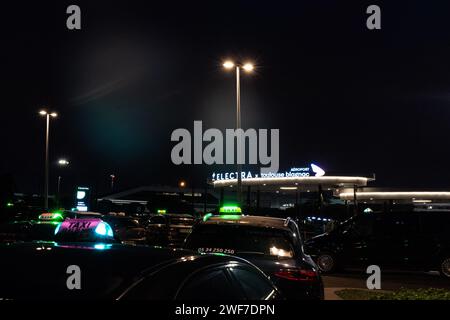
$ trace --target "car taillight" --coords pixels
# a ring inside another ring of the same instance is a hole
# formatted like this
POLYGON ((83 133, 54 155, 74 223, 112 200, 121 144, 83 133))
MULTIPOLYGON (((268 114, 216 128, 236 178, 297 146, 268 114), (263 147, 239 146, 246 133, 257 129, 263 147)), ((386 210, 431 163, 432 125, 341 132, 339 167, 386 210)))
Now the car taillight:
POLYGON ((273 274, 277 277, 289 280, 296 281, 307 281, 305 282, 313 281, 317 280, 318 275, 316 271, 312 270, 296 269, 283 269, 278 271, 273 274))

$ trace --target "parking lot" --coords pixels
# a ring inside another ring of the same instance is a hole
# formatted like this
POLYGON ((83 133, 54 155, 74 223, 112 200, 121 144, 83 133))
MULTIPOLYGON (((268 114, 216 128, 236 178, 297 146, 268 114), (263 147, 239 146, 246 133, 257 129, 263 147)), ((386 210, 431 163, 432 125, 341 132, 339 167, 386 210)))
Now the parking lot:
MULTIPOLYGON (((381 280, 381 289, 388 290, 397 290, 403 288, 413 289, 424 288, 443 288, 450 289, 450 281, 441 277, 436 273, 432 272, 428 273, 418 272, 388 272, 382 273, 381 280)), ((323 280, 325 288, 366 288, 366 280, 368 276, 361 271, 349 271, 328 275, 324 275, 323 280)))

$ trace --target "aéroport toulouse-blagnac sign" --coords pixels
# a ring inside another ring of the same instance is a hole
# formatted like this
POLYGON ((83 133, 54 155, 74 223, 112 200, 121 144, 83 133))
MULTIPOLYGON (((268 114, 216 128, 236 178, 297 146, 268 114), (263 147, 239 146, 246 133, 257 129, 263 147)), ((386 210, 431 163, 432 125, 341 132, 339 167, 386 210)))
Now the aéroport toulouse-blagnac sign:
MULTIPOLYGON (((325 175, 325 171, 318 166, 311 163, 309 167, 295 167, 290 169, 289 171, 272 173, 273 172, 265 173, 253 173, 249 171, 241 172, 241 179, 262 178, 275 178, 298 177, 307 177, 312 176, 319 177, 325 175)), ((239 173, 235 172, 217 173, 215 171, 212 175, 212 181, 225 180, 230 180, 237 179, 239 173)))

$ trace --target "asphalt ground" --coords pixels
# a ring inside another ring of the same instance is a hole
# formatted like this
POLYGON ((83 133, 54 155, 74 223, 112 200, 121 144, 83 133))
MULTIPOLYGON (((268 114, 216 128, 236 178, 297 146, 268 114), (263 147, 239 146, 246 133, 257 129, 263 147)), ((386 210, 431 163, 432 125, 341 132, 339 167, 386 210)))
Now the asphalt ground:
MULTIPOLYGON (((381 289, 386 290, 397 290, 403 288, 413 289, 424 288, 441 288, 450 289, 450 279, 443 278, 436 272, 430 272, 426 273, 422 272, 399 272, 389 271, 385 272, 381 271, 381 289)), ((325 275, 322 276, 325 288, 363 288, 367 289, 366 282, 369 275, 362 271, 347 271, 338 273, 325 275)))

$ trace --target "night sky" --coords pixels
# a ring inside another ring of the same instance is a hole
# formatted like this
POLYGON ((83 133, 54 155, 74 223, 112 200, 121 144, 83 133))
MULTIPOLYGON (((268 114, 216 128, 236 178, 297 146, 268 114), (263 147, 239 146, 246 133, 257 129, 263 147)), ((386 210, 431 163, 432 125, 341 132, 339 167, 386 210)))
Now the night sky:
POLYGON ((12 174, 19 192, 41 192, 43 187, 45 122, 37 113, 43 105, 60 113, 51 128, 51 193, 55 190, 57 174, 63 175, 65 192, 77 185, 90 185, 99 193, 108 191, 110 173, 117 175, 117 189, 153 184, 176 185, 181 178, 200 186, 212 171, 228 171, 227 167, 199 165, 195 166, 176 166, 171 163, 170 152, 174 144, 169 137, 175 128, 186 128, 193 132, 193 120, 202 120, 205 128, 233 128, 235 119, 234 76, 221 68, 222 60, 229 57, 255 61, 257 72, 242 77, 242 121, 245 128, 280 128, 280 170, 315 162, 329 172, 350 175, 377 175, 377 186, 450 189, 450 149, 449 130, 450 108, 450 4, 419 1, 315 1, 70 1, 59 0, 12 4, 2 4, 1 29, 1 142, 0 173, 12 174), (77 3, 82 9, 82 31, 66 30, 66 6, 77 3), (371 31, 366 28, 366 9, 369 4, 379 4, 382 11, 382 30, 371 31), (70 168, 57 169, 56 160, 65 156, 70 162, 70 168))

